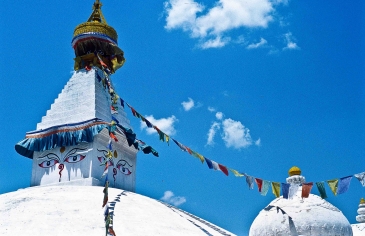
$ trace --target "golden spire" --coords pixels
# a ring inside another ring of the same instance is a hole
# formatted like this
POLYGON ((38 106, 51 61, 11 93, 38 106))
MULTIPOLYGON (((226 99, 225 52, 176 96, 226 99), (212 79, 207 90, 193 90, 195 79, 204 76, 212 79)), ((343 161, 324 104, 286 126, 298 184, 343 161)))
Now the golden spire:
POLYGON ((289 176, 297 175, 301 175, 301 171, 300 168, 296 167, 298 166, 293 166, 288 172, 289 176))
POLYGON ((361 198, 360 203, 361 204, 365 204, 365 199, 363 198, 361 198))
POLYGON ((103 15, 101 10, 102 4, 99 0, 96 0, 94 4, 93 5, 93 11, 87 22, 97 22, 105 24, 107 24, 107 23, 103 15))

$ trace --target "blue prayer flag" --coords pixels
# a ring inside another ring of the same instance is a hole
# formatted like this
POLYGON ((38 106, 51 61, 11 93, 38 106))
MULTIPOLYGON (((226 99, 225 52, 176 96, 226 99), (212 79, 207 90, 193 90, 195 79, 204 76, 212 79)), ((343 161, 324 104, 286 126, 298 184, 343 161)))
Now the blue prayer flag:
POLYGON ((120 99, 121 105, 124 109, 124 100, 121 98, 120 99))
POLYGON ((282 187, 283 198, 288 199, 290 184, 286 183, 281 183, 282 187))
POLYGON ((348 190, 352 176, 348 176, 346 177, 340 178, 339 185, 337 190, 337 194, 341 194, 346 192, 348 190))
POLYGON ((207 159, 209 158, 204 157, 207 164, 209 168, 209 169, 213 169, 213 165, 211 161, 212 160, 207 159))

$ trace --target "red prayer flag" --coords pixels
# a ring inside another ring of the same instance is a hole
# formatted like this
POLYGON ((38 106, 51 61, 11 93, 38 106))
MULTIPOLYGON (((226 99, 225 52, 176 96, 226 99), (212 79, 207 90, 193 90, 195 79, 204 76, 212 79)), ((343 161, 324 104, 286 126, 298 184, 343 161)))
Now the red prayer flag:
POLYGON ((192 152, 190 148, 185 146, 185 147, 189 154, 192 154, 192 152))
POLYGON ((136 118, 136 112, 134 108, 133 107, 129 107, 131 108, 131 111, 134 117, 135 116, 136 118))
POLYGON ((262 179, 256 178, 255 177, 255 181, 258 187, 259 192, 261 192, 263 181, 262 179))
POLYGON ((118 140, 116 136, 112 133, 110 131, 110 137, 116 141, 117 143, 118 141, 118 140))
POLYGON ((308 183, 303 183, 302 186, 302 198, 308 198, 312 188, 313 184, 312 182, 308 183))
POLYGON ((229 173, 228 174, 228 169, 224 166, 218 163, 219 168, 227 177, 229 173))

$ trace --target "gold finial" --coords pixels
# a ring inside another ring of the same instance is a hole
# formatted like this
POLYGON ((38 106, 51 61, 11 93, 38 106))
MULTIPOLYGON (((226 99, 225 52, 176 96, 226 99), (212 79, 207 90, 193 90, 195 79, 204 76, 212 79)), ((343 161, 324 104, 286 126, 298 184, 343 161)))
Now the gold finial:
POLYGON ((361 204, 365 204, 365 199, 363 198, 361 198, 360 203, 361 204))
POLYGON ((294 167, 290 168, 289 172, 288 170, 289 176, 297 175, 301 175, 301 171, 300 168, 296 167, 298 166, 292 166, 294 167))
POLYGON ((92 10, 93 8, 93 11, 87 22, 97 22, 105 24, 107 24, 107 23, 103 15, 101 10, 102 4, 99 0, 96 0, 93 5, 92 10))

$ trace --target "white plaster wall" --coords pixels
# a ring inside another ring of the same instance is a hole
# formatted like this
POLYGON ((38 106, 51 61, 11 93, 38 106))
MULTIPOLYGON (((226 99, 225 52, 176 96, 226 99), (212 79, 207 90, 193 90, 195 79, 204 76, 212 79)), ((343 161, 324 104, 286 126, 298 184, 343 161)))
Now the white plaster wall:
MULTIPOLYGON (((110 108, 111 104, 110 96, 108 92, 98 80, 96 74, 97 72, 102 79, 104 76, 102 72, 98 69, 92 69, 90 72, 83 69, 74 73, 54 102, 51 107, 42 118, 41 122, 37 124, 37 130, 40 130, 55 126, 81 122, 95 118, 99 118, 105 121, 112 121, 112 116, 110 108)), ((118 119, 123 126, 130 128, 130 123, 122 106, 118 103, 118 114, 114 114, 113 116, 118 119)))
MULTIPOLYGON (((85 143, 75 146, 65 147, 65 151, 61 152, 61 147, 42 152, 35 152, 33 158, 31 186, 39 186, 59 183, 63 183, 88 178, 93 178, 97 179, 104 184, 106 176, 102 177, 105 167, 100 162, 105 160, 105 156, 109 140, 109 133, 107 129, 103 129, 99 134, 94 137, 94 143, 85 143), (60 179, 59 170, 60 165, 64 165, 60 179), (82 160, 80 155, 85 156, 82 160)), ((134 192, 136 181, 136 155, 137 151, 133 146, 129 147, 124 135, 117 133, 118 142, 112 141, 113 151, 117 152, 117 158, 113 157, 109 163, 113 163, 108 169, 108 178, 111 187, 123 189, 134 192)), ((90 185, 94 184, 90 181, 90 185)))

